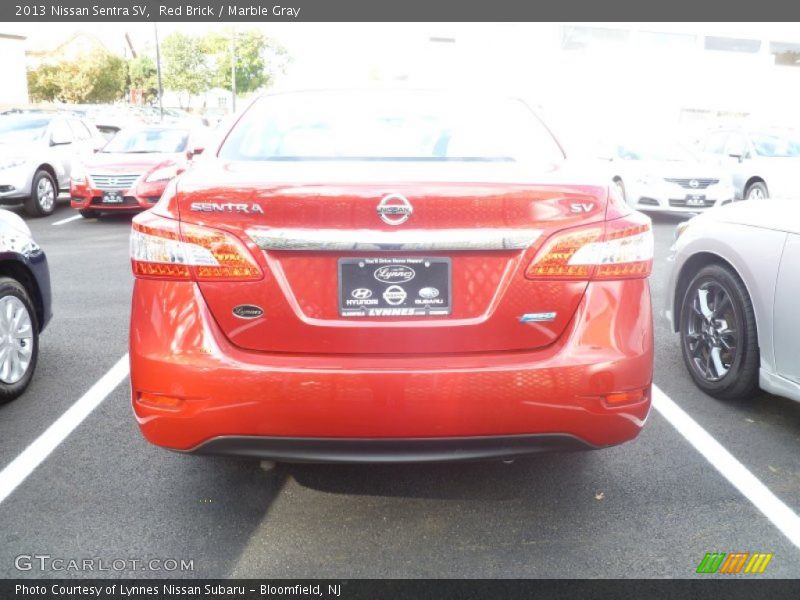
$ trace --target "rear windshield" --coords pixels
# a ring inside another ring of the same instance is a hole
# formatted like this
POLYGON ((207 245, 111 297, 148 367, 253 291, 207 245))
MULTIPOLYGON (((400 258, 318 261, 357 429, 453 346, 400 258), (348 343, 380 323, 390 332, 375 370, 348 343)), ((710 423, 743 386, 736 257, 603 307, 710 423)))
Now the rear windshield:
POLYGON ((102 152, 115 153, 177 153, 186 151, 188 142, 188 131, 172 129, 126 129, 116 134, 102 150, 102 152))
POLYGON ((219 157, 231 160, 260 161, 358 160, 377 161, 404 161, 552 162, 563 158, 562 152, 550 133, 525 104, 516 100, 477 100, 472 98, 428 93, 349 92, 345 93, 301 93, 270 96, 259 99, 240 119, 220 149, 219 157))

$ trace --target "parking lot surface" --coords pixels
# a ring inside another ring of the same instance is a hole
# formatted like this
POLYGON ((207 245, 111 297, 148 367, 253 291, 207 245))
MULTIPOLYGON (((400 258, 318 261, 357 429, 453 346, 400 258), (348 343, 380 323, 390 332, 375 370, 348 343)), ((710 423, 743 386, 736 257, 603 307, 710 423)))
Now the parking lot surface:
MULTIPOLYGON (((497 462, 388 466, 281 465, 267 473, 255 461, 185 456, 152 447, 142 439, 132 415, 126 378, 0 505, 0 577, 115 575, 160 577, 691 577, 706 552, 767 552, 775 555, 762 577, 795 577, 800 571, 800 550, 658 412, 654 410, 641 436, 632 443, 598 452, 544 455, 507 464, 497 462), (42 554, 68 559, 184 559, 193 561, 192 571, 154 571, 92 572, 17 570, 15 556, 42 554)), ((132 278, 128 258, 129 216, 66 220, 75 213, 63 204, 51 217, 27 220, 50 262, 54 296, 54 319, 42 338, 38 370, 26 395, 0 409, 0 469, 5 468, 126 354, 132 278)), ((656 259, 652 278, 656 339, 655 383, 793 511, 800 512, 800 405, 762 393, 742 403, 725 403, 698 392, 682 365, 677 339, 663 318, 666 256, 678 220, 663 217, 655 219, 656 259)))

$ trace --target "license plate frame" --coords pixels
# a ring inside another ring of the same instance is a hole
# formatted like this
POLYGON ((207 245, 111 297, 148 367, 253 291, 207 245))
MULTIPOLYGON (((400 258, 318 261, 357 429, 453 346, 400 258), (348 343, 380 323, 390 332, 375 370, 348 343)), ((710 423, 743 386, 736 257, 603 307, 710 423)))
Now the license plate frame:
POLYGON ((119 205, 124 203, 124 197, 122 191, 104 191, 102 195, 102 203, 105 204, 119 205))
POLYGON ((350 257, 338 259, 338 312, 341 317, 364 317, 381 318, 404 317, 442 317, 452 314, 452 260, 448 257, 401 257, 350 257))
POLYGON ((706 194, 687 194, 685 200, 687 206, 692 207, 702 207, 706 205, 706 194))

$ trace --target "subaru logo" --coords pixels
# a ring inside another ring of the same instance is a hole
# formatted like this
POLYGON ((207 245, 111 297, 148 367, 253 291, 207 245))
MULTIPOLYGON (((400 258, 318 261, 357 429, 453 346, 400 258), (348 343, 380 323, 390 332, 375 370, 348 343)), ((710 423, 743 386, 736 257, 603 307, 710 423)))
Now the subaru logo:
POLYGON ((438 289, 434 287, 425 287, 420 289, 418 293, 421 298, 428 299, 433 299, 438 297, 440 293, 438 289))
POLYGON ((394 193, 384 196, 379 203, 376 210, 382 221, 389 225, 397 226, 407 221, 413 213, 413 208, 410 202, 403 196, 399 194, 394 193))
POLYGON ((366 288, 358 288, 351 291, 351 297, 355 299, 369 299, 372 295, 372 291, 366 288))
POLYGON ((693 179, 689 181, 689 185, 690 187, 695 189, 699 187, 699 182, 697 179, 693 179))

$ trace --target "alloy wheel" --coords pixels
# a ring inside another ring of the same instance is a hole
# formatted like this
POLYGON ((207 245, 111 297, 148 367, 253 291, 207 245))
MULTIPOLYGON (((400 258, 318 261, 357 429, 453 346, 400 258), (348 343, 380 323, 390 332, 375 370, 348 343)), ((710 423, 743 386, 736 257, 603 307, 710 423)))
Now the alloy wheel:
POLYGON ((728 374, 735 360, 739 346, 739 326, 730 293, 719 283, 711 281, 702 284, 697 288, 691 303, 691 312, 686 322, 685 338, 690 359, 695 370, 705 380, 711 382, 719 381, 728 374))
POLYGON ((25 375, 31 363, 33 348, 33 325, 31 317, 27 309, 21 300, 15 296, 9 295, 0 299, 0 381, 7 384, 13 384, 19 382, 25 375))
POLYGON ((45 212, 49 212, 53 207, 55 200, 55 190, 52 181, 47 177, 42 177, 39 181, 36 188, 37 200, 40 206, 45 212))

